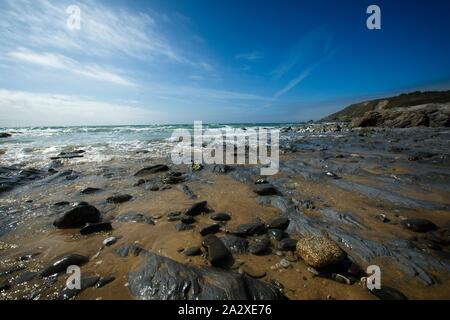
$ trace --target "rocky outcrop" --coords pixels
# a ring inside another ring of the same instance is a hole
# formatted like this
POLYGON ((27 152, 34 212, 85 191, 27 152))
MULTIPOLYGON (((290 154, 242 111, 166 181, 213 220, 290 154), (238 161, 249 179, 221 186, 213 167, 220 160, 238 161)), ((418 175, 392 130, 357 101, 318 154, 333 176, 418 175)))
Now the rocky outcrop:
POLYGON ((446 104, 430 104, 422 105, 406 108, 383 109, 366 112, 362 117, 354 118, 352 121, 352 127, 379 127, 402 128, 422 126, 431 127, 450 127, 450 103, 446 104))
POLYGON ((220 269, 208 267, 200 267, 179 263, 171 259, 148 252, 141 253, 144 262, 133 272, 129 273, 128 278, 129 288, 133 296, 142 300, 278 300, 284 298, 278 289, 272 285, 262 281, 254 279, 242 274, 220 269))
POLYGON ((11 134, 4 132, 0 132, 0 138, 7 138, 13 136, 11 134))
POLYGON ((349 122, 354 119, 363 117, 368 112, 382 110, 399 109, 408 108, 412 106, 416 106, 428 104, 442 104, 450 102, 450 89, 449 91, 435 92, 414 92, 407 94, 402 94, 398 96, 366 101, 353 104, 342 110, 323 119, 325 121, 336 121, 349 122))

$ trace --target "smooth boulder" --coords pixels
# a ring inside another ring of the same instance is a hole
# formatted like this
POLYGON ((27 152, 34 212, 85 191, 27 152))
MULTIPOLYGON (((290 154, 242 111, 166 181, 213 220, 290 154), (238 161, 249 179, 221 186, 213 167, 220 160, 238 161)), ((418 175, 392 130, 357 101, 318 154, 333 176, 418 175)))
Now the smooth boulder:
POLYGON ((336 264, 342 261, 345 257, 345 255, 338 245, 331 240, 327 238, 319 236, 311 236, 309 237, 303 238, 298 241, 296 247, 297 251, 297 255, 303 259, 308 265, 314 268, 322 268, 327 266, 336 264))
POLYGON ((62 229, 69 228, 80 228, 86 225, 86 223, 98 223, 101 219, 101 214, 97 208, 91 205, 82 203, 78 205, 65 213, 54 221, 53 225, 58 228, 62 229))

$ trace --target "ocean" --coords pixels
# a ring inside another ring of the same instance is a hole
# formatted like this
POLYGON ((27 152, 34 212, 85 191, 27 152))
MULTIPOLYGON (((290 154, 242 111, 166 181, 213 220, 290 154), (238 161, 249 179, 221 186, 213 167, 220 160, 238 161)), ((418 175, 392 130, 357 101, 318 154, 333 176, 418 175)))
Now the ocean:
MULTIPOLYGON (((40 167, 48 164, 50 157, 57 156, 60 152, 80 149, 86 151, 83 158, 70 160, 74 163, 78 161, 87 162, 100 162, 126 158, 132 156, 134 158, 143 157, 147 158, 152 157, 158 158, 166 156, 176 143, 171 138, 173 131, 180 128, 192 130, 193 125, 147 125, 125 126, 84 126, 62 127, 37 127, 15 128, 0 128, 0 132, 8 132, 13 135, 8 138, 0 139, 0 166, 18 165, 26 167, 40 167)), ((203 124, 204 129, 215 128, 219 129, 234 128, 279 128, 291 125, 284 123, 267 123, 259 124, 241 123, 239 124, 203 124)))

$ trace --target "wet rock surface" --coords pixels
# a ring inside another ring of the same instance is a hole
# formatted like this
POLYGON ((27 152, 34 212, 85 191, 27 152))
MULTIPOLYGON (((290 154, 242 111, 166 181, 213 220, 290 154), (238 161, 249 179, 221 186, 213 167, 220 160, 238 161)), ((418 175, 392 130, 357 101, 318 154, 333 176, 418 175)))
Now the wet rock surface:
POLYGON ((207 258, 211 265, 215 267, 220 267, 225 268, 230 267, 233 263, 234 259, 231 253, 225 245, 219 238, 214 235, 209 234, 203 238, 202 245, 206 248, 207 252, 207 258))
POLYGON ((132 212, 133 213, 126 213, 119 216, 115 218, 116 221, 121 222, 144 223, 153 225, 155 223, 154 222, 152 218, 140 213, 136 213, 132 212))
POLYGON ((78 254, 69 254, 58 259, 42 270, 39 275, 42 277, 47 277, 61 272, 65 272, 68 267, 72 265, 80 266, 88 262, 89 258, 86 257, 78 254))
POLYGON ((68 211, 54 221, 54 226, 61 229, 68 228, 79 228, 83 227, 87 223, 95 223, 99 222, 101 218, 101 214, 97 208, 91 205, 87 204, 80 204, 68 211))
POLYGON ((123 194, 119 195, 115 195, 107 198, 107 202, 111 203, 118 204, 130 201, 133 197, 131 195, 127 194, 123 194))
POLYGON ((146 300, 276 300, 284 298, 278 289, 271 285, 238 273, 215 268, 203 267, 198 267, 182 264, 168 258, 162 257, 146 251, 143 255, 145 260, 139 268, 128 275, 128 279, 130 291, 136 298, 146 300))

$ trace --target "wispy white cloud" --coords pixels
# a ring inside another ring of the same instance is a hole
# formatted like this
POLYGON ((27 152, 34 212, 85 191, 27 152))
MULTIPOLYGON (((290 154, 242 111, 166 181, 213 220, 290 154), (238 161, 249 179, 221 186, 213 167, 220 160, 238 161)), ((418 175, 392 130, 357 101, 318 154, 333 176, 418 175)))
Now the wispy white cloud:
POLYGON ((66 25, 68 15, 66 11, 68 6, 74 4, 73 1, 65 1, 51 2, 47 0, 36 0, 31 2, 23 0, 8 0, 0 12, 0 30, 3 42, 11 46, 22 46, 62 50, 105 57, 119 54, 143 60, 149 60, 160 57, 165 58, 169 61, 184 63, 192 60, 174 48, 161 29, 156 18, 161 19, 160 15, 152 16, 148 13, 132 13, 122 9, 118 9, 88 0, 82 0, 75 2, 81 8, 81 30, 70 30, 66 25))
POLYGON ((289 81, 282 89, 275 93, 274 98, 278 98, 280 97, 295 87, 302 81, 308 77, 310 75, 313 68, 309 68, 307 69, 301 73, 296 77, 289 81))
POLYGON ((50 68, 61 70, 85 77, 101 81, 104 81, 120 85, 129 86, 136 86, 136 84, 115 72, 94 64, 82 64, 75 60, 63 55, 50 53, 47 52, 41 53, 34 52, 20 47, 18 50, 9 52, 8 56, 16 60, 28 63, 50 68))
POLYGON ((0 90, 0 126, 24 126, 47 125, 87 125, 126 124, 146 124, 155 122, 162 115, 161 113, 138 107, 125 104, 119 104, 97 101, 86 97, 27 92, 21 91, 0 90))
POLYGON ((265 57, 264 56, 261 52, 257 51, 251 51, 253 52, 240 53, 235 56, 235 57, 237 60, 256 61, 261 60, 265 57))

